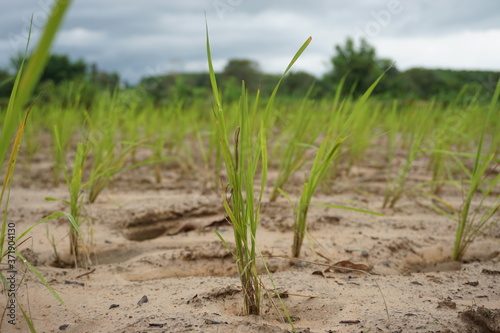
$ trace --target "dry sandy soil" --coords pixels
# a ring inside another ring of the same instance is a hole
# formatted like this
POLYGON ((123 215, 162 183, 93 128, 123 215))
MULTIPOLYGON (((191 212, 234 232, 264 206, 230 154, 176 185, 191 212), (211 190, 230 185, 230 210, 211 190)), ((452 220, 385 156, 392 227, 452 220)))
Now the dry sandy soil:
MULTIPOLYGON (((82 229, 85 239, 93 234, 92 263, 88 268, 74 268, 54 259, 54 251, 49 239, 53 239, 61 260, 67 259, 69 250, 68 225, 64 220, 52 221, 33 230, 29 239, 18 247, 63 299, 65 304, 60 304, 32 273, 24 274, 26 267, 17 262, 17 299, 29 312, 38 332, 290 332, 291 327, 271 305, 278 301, 273 295, 270 280, 263 274, 262 281, 271 297, 263 296, 262 316, 242 316, 243 298, 233 258, 214 233, 215 227, 231 243, 233 238, 231 226, 224 221, 220 192, 209 188, 202 172, 194 171, 190 177, 175 165, 164 169, 162 184, 155 184, 153 172, 145 167, 119 175, 111 186, 105 190, 94 204, 85 206, 85 214, 93 221, 82 229)), ((500 332, 500 230, 498 226, 477 238, 461 263, 449 262, 454 237, 455 222, 431 210, 426 199, 406 194, 394 209, 381 209, 385 180, 383 163, 368 159, 364 164, 317 192, 313 202, 345 205, 382 212, 382 217, 316 206, 311 208, 308 221, 310 237, 304 244, 300 260, 286 258, 291 253, 293 213, 284 197, 274 203, 264 202, 258 236, 261 251, 265 255, 274 280, 298 332, 500 332), (341 261, 369 269, 369 274, 329 267, 341 261)), ((9 221, 16 223, 16 232, 20 233, 34 222, 55 211, 68 211, 64 203, 44 201, 45 197, 67 198, 65 186, 53 186, 51 164, 38 156, 29 173, 20 166, 11 194, 9 221)), ((18 307, 16 325, 9 324, 4 316, 0 332, 28 332, 18 307)), ((409 186, 427 178, 425 168, 417 163, 410 177, 409 186)), ((294 197, 298 196, 303 174, 298 173, 285 188, 294 197)), ((446 188, 441 196, 458 205, 461 193, 446 188)), ((1 291, 0 302, 6 303, 6 293, 1 291)))

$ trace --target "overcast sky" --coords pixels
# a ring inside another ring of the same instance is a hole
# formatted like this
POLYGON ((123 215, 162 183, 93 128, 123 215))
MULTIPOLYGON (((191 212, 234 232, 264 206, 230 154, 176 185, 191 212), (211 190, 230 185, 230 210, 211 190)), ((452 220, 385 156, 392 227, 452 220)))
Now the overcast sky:
MULTIPOLYGON (((330 69, 329 60, 334 53, 334 45, 344 43, 347 36, 364 37, 376 48, 378 56, 393 59, 400 70, 415 67, 463 69, 479 69, 500 71, 500 0, 360 0, 356 1, 334 0, 312 0, 308 1, 288 0, 143 0, 74 0, 58 36, 52 52, 68 54, 74 60, 81 58, 90 63, 95 61, 101 69, 119 72, 123 79, 134 84, 141 76, 187 71, 207 71, 205 45, 205 11, 207 17, 215 69, 222 70, 228 59, 241 58, 256 60, 264 71, 271 73, 282 73, 296 51, 310 35, 314 40, 293 68, 296 70, 304 70, 318 76, 330 69)), ((11 56, 24 49, 30 16, 34 16, 33 37, 36 41, 47 17, 47 12, 54 0, 1 0, 0 5, 0 67, 7 67, 11 56)))

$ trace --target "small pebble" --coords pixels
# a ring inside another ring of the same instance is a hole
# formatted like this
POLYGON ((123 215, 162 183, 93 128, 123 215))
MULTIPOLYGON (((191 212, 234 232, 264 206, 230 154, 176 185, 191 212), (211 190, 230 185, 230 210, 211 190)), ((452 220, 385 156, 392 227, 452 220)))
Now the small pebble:
POLYGON ((146 295, 144 295, 139 301, 137 304, 139 305, 137 306, 141 306, 143 303, 147 303, 148 301, 148 299, 146 295))
POLYGON ((465 283, 465 285, 476 286, 478 286, 479 282, 477 281, 472 281, 474 282, 469 282, 465 283))

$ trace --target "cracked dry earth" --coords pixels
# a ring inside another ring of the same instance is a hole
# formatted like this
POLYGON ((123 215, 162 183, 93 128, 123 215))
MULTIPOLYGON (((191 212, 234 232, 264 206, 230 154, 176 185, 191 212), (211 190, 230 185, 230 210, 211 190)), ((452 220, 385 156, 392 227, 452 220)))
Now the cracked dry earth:
MULTIPOLYGON (((28 310, 38 332, 291 332, 290 324, 281 321, 281 315, 272 305, 278 303, 272 292, 263 296, 262 316, 242 316, 243 298, 233 257, 213 233, 215 228, 232 244, 232 228, 225 221, 221 203, 221 193, 203 186, 205 180, 187 176, 173 165, 164 171, 162 184, 155 184, 152 171, 144 167, 119 175, 112 185, 104 191, 95 203, 85 207, 85 214, 93 221, 82 229, 84 237, 94 236, 89 269, 68 266, 68 224, 62 219, 36 227, 19 249, 44 277, 65 302, 61 305, 35 276, 18 263, 18 301, 28 310), (52 238, 60 259, 55 261, 52 238)), ((476 239, 461 263, 450 262, 450 256, 456 223, 432 211, 423 198, 405 195, 395 209, 381 209, 385 182, 383 168, 368 164, 352 170, 349 176, 337 178, 333 186, 320 188, 313 202, 352 206, 384 213, 382 217, 316 206, 310 208, 308 224, 310 236, 304 243, 300 261, 286 258, 291 253, 293 213, 284 197, 274 203, 264 202, 258 236, 261 251, 265 255, 274 280, 298 332, 500 332, 500 230, 498 225, 476 239), (329 267, 336 264, 368 271, 369 274, 329 267)), ((19 233, 48 214, 67 209, 62 203, 45 201, 44 197, 66 198, 65 186, 54 187, 50 182, 51 164, 39 160, 30 173, 19 172, 11 193, 9 221, 15 222, 19 233)), ((28 332, 19 312, 15 326, 2 321, 1 332, 28 332)), ((285 188, 295 199, 299 194, 302 174, 298 173, 285 188)), ((446 188, 442 195, 450 202, 458 203, 462 195, 446 188)), ((426 175, 417 169, 410 175, 409 186, 426 175)), ((262 274, 263 286, 271 288, 270 280, 262 274)), ((0 302, 6 302, 6 293, 1 292, 0 302)))

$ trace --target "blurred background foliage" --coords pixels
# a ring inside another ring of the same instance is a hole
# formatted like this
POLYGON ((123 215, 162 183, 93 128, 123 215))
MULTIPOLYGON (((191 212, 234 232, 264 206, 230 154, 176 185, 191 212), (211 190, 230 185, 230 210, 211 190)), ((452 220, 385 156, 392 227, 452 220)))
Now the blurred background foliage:
MULTIPOLYGON (((329 59, 330 69, 320 78, 303 71, 290 72, 281 87, 280 97, 289 99, 302 98, 311 88, 310 99, 332 98, 341 79, 346 77, 343 88, 345 95, 360 96, 376 79, 381 73, 385 72, 383 79, 375 89, 373 96, 381 100, 390 100, 397 99, 405 103, 413 103, 420 100, 437 100, 443 102, 468 102, 473 99, 479 102, 487 102, 491 100, 496 83, 500 77, 500 72, 413 68, 401 72, 391 59, 379 58, 374 47, 363 38, 357 42, 348 37, 343 44, 335 46, 334 55, 329 59)), ((77 100, 81 107, 90 108, 97 94, 108 93, 112 94, 115 90, 131 90, 131 94, 145 100, 136 102, 152 103, 158 106, 174 103, 188 103, 205 98, 210 98, 210 83, 208 73, 172 73, 163 75, 143 77, 136 85, 123 84, 118 73, 100 70, 95 63, 89 64, 82 59, 72 60, 66 55, 52 54, 34 94, 45 93, 40 103, 57 101, 64 106, 77 100)), ((220 75, 222 84, 221 91, 224 99, 234 100, 239 98, 241 81, 245 81, 246 86, 251 94, 255 94, 259 88, 264 95, 269 95, 279 78, 279 74, 265 73, 261 70, 258 62, 250 59, 230 59, 220 75)), ((0 68, 0 107, 5 107, 12 88, 15 76, 22 60, 22 53, 11 58, 9 68, 0 68)))

